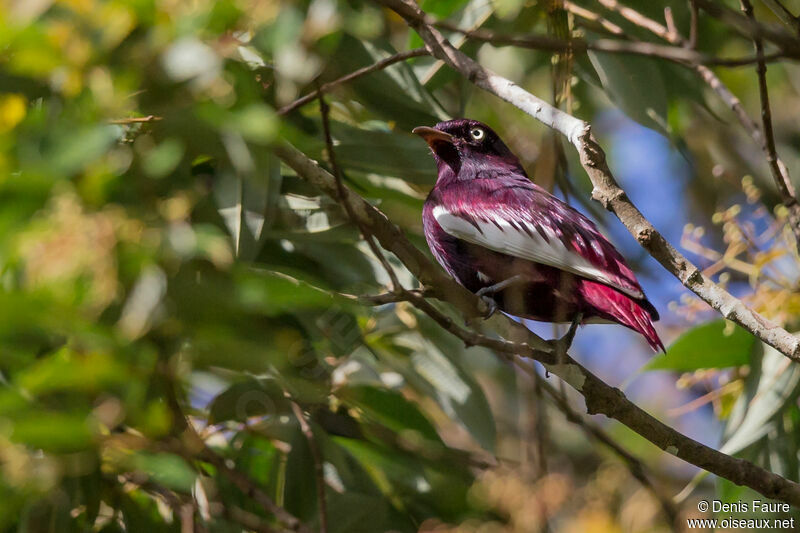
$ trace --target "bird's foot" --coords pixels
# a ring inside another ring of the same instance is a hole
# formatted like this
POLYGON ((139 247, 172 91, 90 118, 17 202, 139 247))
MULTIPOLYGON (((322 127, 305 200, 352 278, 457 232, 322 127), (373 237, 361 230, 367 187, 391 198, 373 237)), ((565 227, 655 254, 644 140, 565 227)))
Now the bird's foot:
POLYGON ((488 319, 497 311, 498 307, 496 301, 489 295, 493 295, 513 285, 523 282, 526 279, 521 275, 515 275, 495 284, 483 288, 477 291, 476 295, 480 297, 487 305, 488 311, 484 318, 484 319, 488 319))
POLYGON ((483 317, 485 319, 489 319, 496 312, 498 308, 497 304, 492 297, 482 294, 478 293, 478 295, 485 304, 487 308, 487 310, 483 317))
POLYGON ((579 313, 574 316, 567 333, 559 339, 555 339, 548 341, 554 349, 557 354, 562 355, 566 355, 572 343, 578 327, 582 321, 583 317, 583 313, 579 313))
POLYGON ((476 294, 481 297, 490 294, 495 294, 515 284, 522 282, 525 278, 521 275, 518 274, 490 286, 485 287, 479 290, 476 294))

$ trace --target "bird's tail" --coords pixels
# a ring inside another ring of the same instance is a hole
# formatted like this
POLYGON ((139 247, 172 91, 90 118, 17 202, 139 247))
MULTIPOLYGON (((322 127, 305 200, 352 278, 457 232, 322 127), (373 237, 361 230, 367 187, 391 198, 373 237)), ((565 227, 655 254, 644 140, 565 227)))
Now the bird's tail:
POLYGON ((593 281, 585 280, 582 284, 582 291, 585 301, 593 306, 597 315, 621 324, 643 335, 651 347, 656 351, 666 352, 665 348, 656 331, 653 324, 654 317, 648 309, 653 307, 646 301, 638 302, 610 287, 593 281))

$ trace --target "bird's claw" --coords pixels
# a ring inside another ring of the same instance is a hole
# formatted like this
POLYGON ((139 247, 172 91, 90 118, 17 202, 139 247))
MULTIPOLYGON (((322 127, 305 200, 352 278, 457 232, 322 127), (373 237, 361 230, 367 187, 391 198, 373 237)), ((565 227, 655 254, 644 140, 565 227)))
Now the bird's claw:
POLYGON ((487 307, 487 310, 483 317, 485 319, 489 319, 497 311, 498 307, 496 302, 491 297, 481 293, 479 290, 477 294, 487 307))
POLYGON ((565 335, 558 339, 554 339, 547 341, 553 348, 556 354, 566 355, 572 343, 578 327, 582 321, 583 317, 583 313, 578 313, 573 319, 567 332, 565 335))

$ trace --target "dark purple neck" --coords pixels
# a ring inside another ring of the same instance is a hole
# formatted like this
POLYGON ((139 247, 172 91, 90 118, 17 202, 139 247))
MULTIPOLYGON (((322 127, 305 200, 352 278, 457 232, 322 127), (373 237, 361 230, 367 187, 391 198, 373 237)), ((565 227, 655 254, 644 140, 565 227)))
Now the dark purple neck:
POLYGON ((525 176, 526 174, 519 161, 513 154, 504 155, 486 154, 463 154, 436 153, 435 157, 438 169, 437 187, 446 186, 451 183, 479 179, 489 179, 504 175, 515 174, 525 176))

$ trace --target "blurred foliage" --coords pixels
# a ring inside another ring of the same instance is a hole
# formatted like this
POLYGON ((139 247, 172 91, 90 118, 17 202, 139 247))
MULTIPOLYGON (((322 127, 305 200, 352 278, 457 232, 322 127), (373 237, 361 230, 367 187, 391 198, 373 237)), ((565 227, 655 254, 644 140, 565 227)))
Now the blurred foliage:
MULTIPOLYGON (((259 531, 281 525, 249 491, 243 491, 211 457, 216 457, 314 530, 320 526, 317 465, 322 470, 329 531, 540 531, 666 531, 672 528, 653 497, 611 454, 597 448, 543 399, 530 379, 481 348, 468 349, 406 303, 364 308, 347 295, 379 293, 388 277, 339 206, 282 166, 269 147, 286 139, 322 163, 327 159, 317 102, 281 117, 277 111, 322 84, 422 41, 396 16, 367 1, 143 0, 11 0, 0 5, 0 529, 26 531, 259 531), (308 415, 309 434, 299 425, 297 406, 308 415), (197 432, 205 449, 186 436, 197 432)), ((664 60, 594 53, 558 62, 560 99, 566 91, 571 111, 588 120, 614 109, 668 137, 695 169, 682 198, 695 222, 682 242, 714 276, 772 321, 798 329, 798 260, 759 148, 741 132, 723 103, 686 69, 664 60)), ((337 87, 328 98, 337 155, 349 186, 376 204, 422 248, 420 208, 436 172, 424 146, 409 129, 464 114, 494 125, 540 183, 552 189, 558 168, 551 132, 461 79, 432 58, 422 56, 337 87)), ((724 448, 798 481, 797 443, 800 438, 797 367, 742 331, 712 318, 704 305, 689 297, 672 305, 664 336, 679 337, 666 357, 655 359, 650 368, 685 372, 677 386, 699 392, 725 426, 724 448)), ((582 18, 552 12, 549 1, 425 0, 423 9, 461 25, 511 34, 554 31, 594 39, 606 36, 582 18)), ((549 53, 477 44, 452 34, 453 43, 537 94, 551 95, 553 70, 549 53)), ((768 71, 780 151, 793 171, 800 166, 796 128, 800 70, 777 62, 768 71)), ((704 16, 700 21, 699 46, 708 55, 748 55, 752 45, 704 16)), ((669 490, 678 491, 691 476, 626 432, 619 439, 639 452, 669 490)), ((759 107, 753 68, 718 70, 754 117, 759 107)), ((591 186, 570 152, 567 173, 578 198, 587 198, 591 186)), ((603 13, 634 39, 656 39, 613 13, 603 13)), ((663 4, 632 0, 626 3, 661 21, 663 4)), ((686 2, 669 1, 679 28, 688 28, 686 2)), ((414 287, 413 277, 391 256, 403 284, 414 287)), ((720 482, 717 493, 733 502, 733 487, 720 482)), ((759 18, 776 21, 774 14, 758 5, 759 18)), ((577 2, 597 11, 594 1, 577 2)))

